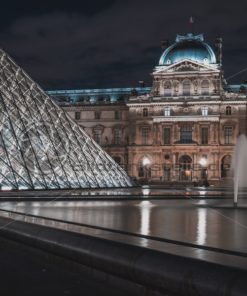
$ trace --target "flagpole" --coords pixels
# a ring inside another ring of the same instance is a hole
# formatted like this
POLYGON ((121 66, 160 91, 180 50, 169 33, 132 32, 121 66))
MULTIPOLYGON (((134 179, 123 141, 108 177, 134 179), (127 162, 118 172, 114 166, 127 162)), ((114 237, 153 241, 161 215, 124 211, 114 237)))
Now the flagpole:
POLYGON ((191 32, 193 34, 195 33, 193 32, 194 30, 193 31, 194 27, 194 17, 192 16, 190 16, 189 21, 191 32))

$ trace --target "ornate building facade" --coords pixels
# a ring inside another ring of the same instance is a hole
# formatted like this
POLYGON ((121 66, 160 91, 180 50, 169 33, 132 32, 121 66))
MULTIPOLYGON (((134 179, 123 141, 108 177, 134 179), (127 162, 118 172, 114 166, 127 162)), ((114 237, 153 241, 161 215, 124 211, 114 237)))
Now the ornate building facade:
POLYGON ((206 180, 210 183, 217 183, 228 178, 232 155, 239 134, 246 134, 247 120, 247 106, 246 85, 228 85, 224 79, 222 65, 221 40, 217 40, 215 51, 204 40, 203 35, 196 35, 189 34, 183 36, 178 35, 175 42, 164 51, 157 66, 152 73, 153 83, 152 87, 147 87, 119 89, 107 89, 52 91, 47 91, 71 116, 75 120, 119 163, 125 168, 130 175, 138 180, 167 183, 172 182, 191 182, 200 183, 206 180))

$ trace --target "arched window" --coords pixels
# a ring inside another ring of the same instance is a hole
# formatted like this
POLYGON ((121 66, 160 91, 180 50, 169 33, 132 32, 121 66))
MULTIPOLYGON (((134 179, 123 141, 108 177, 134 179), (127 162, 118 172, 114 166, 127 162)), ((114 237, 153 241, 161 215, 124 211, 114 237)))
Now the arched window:
POLYGON ((224 178, 229 176, 230 174, 230 170, 232 158, 231 155, 226 155, 222 158, 221 163, 221 177, 224 178))
POLYGON ((191 157, 187 155, 184 155, 179 158, 179 179, 183 181, 190 181, 192 178, 192 161, 191 157))
POLYGON ((143 178, 143 177, 147 179, 150 178, 151 178, 151 169, 150 164, 151 162, 149 158, 145 157, 141 160, 141 161, 139 165, 138 176, 143 178))
POLYGON ((201 94, 204 95, 209 95, 209 81, 207 80, 203 80, 201 84, 201 94))
POLYGON ((189 96, 191 92, 191 82, 189 80, 185 80, 184 82, 183 80, 183 95, 185 96, 189 96))
POLYGON ((172 85, 170 81, 166 81, 164 84, 164 96, 169 97, 171 96, 171 93, 172 85))
POLYGON ((145 108, 143 110, 143 117, 148 117, 148 110, 149 109, 145 108))
POLYGON ((231 106, 227 106, 226 109, 226 115, 231 115, 231 106))

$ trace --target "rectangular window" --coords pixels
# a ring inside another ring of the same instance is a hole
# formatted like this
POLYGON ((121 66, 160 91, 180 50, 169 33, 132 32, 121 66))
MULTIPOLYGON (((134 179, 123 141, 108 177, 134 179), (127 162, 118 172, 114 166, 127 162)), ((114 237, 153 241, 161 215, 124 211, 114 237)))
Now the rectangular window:
POLYGON ((75 112, 75 120, 80 120, 81 116, 81 112, 75 112))
POLYGON ((208 129, 207 127, 203 127, 202 129, 201 127, 201 144, 208 144, 208 129))
POLYGON ((202 112, 202 116, 207 116, 208 114, 208 107, 207 106, 203 106, 201 110, 202 112))
POLYGON ((163 133, 164 131, 164 144, 166 145, 170 145, 171 143, 171 128, 164 128, 163 133))
POLYGON ((191 82, 189 80, 185 80, 183 83, 183 95, 186 96, 190 96, 191 88, 191 82))
POLYGON ((148 127, 144 127, 143 129, 142 127, 142 143, 143 145, 147 145, 148 143, 149 132, 149 128, 148 127))
POLYGON ((231 127, 225 127, 224 132, 225 144, 231 144, 232 142, 232 138, 233 128, 231 127))
POLYGON ((115 129, 114 130, 114 144, 117 145, 121 144, 121 130, 117 128, 115 129))
POLYGON ((170 107, 166 107, 164 110, 164 116, 170 116, 171 114, 170 107))
POLYGON ((148 117, 148 110, 149 109, 145 108, 143 110, 143 117, 148 117))
POLYGON ((94 134, 94 138, 95 142, 99 144, 100 146, 101 144, 101 134, 102 134, 101 130, 95 130, 94 134))
POLYGON ((192 142, 192 127, 190 126, 182 126, 180 132, 180 143, 185 144, 191 144, 192 142))
POLYGON ((100 119, 101 115, 101 112, 99 111, 95 111, 95 119, 100 119))
POLYGON ((122 116, 121 110, 116 110, 115 113, 115 119, 119 120, 123 117, 122 116))

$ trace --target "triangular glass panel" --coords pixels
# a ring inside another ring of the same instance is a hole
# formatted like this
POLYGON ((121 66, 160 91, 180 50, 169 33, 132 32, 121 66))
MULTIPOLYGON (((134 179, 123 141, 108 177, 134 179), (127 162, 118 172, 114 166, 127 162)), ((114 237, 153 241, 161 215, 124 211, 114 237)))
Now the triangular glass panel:
POLYGON ((128 187, 133 186, 133 182, 122 168, 96 143, 58 106, 51 99, 3 50, 0 50, 0 184, 2 189, 44 189, 67 188, 97 188, 128 187))

